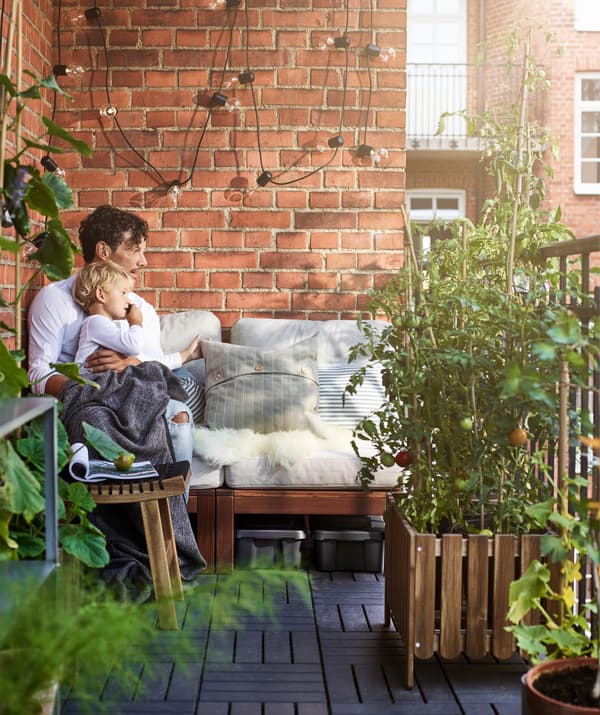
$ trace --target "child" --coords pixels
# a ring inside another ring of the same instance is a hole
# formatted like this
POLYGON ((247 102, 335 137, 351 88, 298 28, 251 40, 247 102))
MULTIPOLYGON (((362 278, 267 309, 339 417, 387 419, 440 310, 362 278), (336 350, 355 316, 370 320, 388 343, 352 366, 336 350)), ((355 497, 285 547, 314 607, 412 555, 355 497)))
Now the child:
POLYGON ((88 356, 100 347, 109 348, 127 356, 136 355, 143 350, 142 314, 138 307, 130 303, 129 294, 132 288, 132 282, 128 273, 114 262, 107 260, 94 262, 85 265, 77 276, 73 288, 73 298, 83 308, 87 315, 81 326, 78 349, 75 358, 76 363, 83 364, 88 356))

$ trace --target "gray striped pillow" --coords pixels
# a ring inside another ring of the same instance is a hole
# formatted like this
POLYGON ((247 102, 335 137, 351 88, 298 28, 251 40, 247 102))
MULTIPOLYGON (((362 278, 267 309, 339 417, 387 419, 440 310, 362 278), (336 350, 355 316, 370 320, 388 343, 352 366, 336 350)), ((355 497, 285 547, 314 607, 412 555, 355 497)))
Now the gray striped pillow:
POLYGON ((361 367, 361 363, 336 362, 320 365, 318 369, 320 398, 319 403, 319 413, 324 422, 345 428, 353 429, 361 419, 369 415, 380 407, 385 401, 385 392, 383 386, 380 365, 372 365, 367 369, 363 383, 356 390, 355 394, 344 393, 350 378, 361 367))
POLYGON ((318 340, 316 334, 289 347, 277 350, 265 350, 258 348, 203 340, 202 345, 206 368, 206 391, 205 424, 212 428, 251 429, 257 432, 266 433, 283 430, 299 430, 308 428, 305 417, 305 412, 317 412, 319 396, 317 361, 318 340))

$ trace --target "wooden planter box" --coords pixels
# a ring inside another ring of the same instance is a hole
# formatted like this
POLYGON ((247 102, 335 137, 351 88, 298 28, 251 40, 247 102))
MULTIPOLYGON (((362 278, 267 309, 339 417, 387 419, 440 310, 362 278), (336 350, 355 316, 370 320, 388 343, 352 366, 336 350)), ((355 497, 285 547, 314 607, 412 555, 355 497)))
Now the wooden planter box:
POLYGON ((510 583, 524 571, 532 560, 539 558, 541 535, 529 535, 516 538, 510 534, 493 536, 447 534, 440 537, 417 533, 402 516, 390 494, 385 517, 385 618, 387 626, 393 620, 406 648, 405 687, 412 688, 414 681, 413 671, 415 658, 431 658, 436 652, 443 658, 454 659, 462 653, 473 659, 483 658, 489 652, 499 659, 508 659, 516 650, 513 635, 505 630, 510 583))

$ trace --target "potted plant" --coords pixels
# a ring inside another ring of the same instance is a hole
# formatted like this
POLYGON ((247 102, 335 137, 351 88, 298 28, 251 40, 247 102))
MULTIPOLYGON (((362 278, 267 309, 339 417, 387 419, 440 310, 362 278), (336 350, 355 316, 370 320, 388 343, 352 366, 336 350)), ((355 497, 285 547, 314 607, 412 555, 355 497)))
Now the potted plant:
MULTIPOLYGON (((397 464, 403 468, 387 518, 386 549, 386 618, 392 615, 407 647, 406 683, 411 686, 413 655, 455 657, 462 651, 477 658, 490 651, 499 658, 509 657, 515 648, 513 636, 505 631, 509 583, 539 552, 540 536, 527 534, 538 525, 524 507, 551 494, 552 459, 559 435, 557 386, 561 364, 569 364, 573 385, 588 379, 585 357, 594 344, 563 300, 575 287, 576 272, 562 275, 553 262, 540 259, 541 246, 571 237, 560 219, 560 209, 543 210, 545 157, 546 131, 526 119, 527 90, 543 79, 527 61, 518 104, 503 119, 488 112, 470 122, 484 142, 484 156, 498 192, 485 203, 479 222, 447 225, 451 237, 435 242, 426 253, 419 253, 414 227, 405 215, 407 262, 394 278, 370 298, 369 311, 386 318, 391 323, 379 332, 364 326, 365 339, 351 355, 381 365, 386 400, 374 414, 357 424, 353 446, 365 464, 359 478, 367 488, 376 470, 397 464), (364 457, 360 446, 368 441, 376 453, 364 457)), ((587 433, 586 416, 572 408, 569 417, 573 425, 581 423, 587 433)), ((361 383, 364 371, 358 370, 347 389, 351 392, 361 383)), ((589 303, 589 296, 579 296, 580 303, 589 303)))
MULTIPOLYGON (((526 652, 534 665, 523 677, 524 715, 591 715, 600 709, 600 671, 598 664, 600 625, 598 618, 600 611, 600 502, 589 497, 594 491, 592 481, 577 477, 565 480, 555 504, 551 502, 530 509, 541 526, 549 529, 542 539, 542 553, 548 557, 548 562, 533 561, 521 578, 511 584, 508 618, 514 625, 507 627, 515 636, 518 646, 526 652), (558 564, 560 578, 552 578, 552 564, 558 564), (538 616, 532 620, 532 612, 538 616)), ((600 438, 585 439, 596 452, 600 452, 600 438)))

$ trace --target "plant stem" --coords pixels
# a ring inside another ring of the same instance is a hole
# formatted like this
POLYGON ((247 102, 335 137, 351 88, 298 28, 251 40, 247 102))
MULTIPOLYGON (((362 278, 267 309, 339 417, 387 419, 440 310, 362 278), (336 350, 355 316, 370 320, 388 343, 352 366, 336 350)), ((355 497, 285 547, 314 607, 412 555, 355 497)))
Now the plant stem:
POLYGON ((514 290, 513 283, 514 267, 519 208, 522 199, 523 183, 523 175, 521 165, 523 150, 523 136, 526 117, 526 113, 528 98, 528 76, 529 42, 526 41, 524 51, 524 63, 523 76, 521 84, 521 92, 519 112, 519 122, 517 130, 517 160, 518 164, 516 168, 517 172, 513 203, 513 209, 511 225, 510 239, 508 250, 506 272, 507 285, 506 286, 507 295, 512 295, 514 290))
MULTIPOLYGON (((19 249, 15 255, 15 290, 16 294, 15 311, 15 343, 17 351, 20 351, 22 346, 22 322, 21 318, 22 302, 21 297, 22 275, 21 252, 19 249)), ((22 17, 22 0, 15 0, 14 6, 17 12, 17 60, 15 85, 18 94, 21 90, 23 55, 22 40, 23 36, 22 17)), ((15 145, 17 152, 21 143, 21 112, 17 111, 17 121, 15 129, 15 145)), ((16 235, 14 240, 18 240, 18 235, 16 235)))

